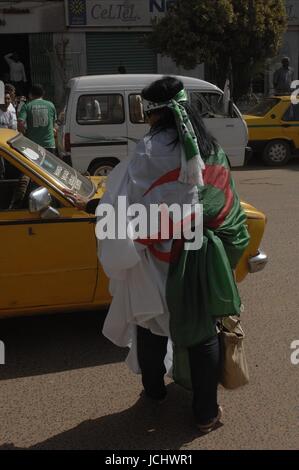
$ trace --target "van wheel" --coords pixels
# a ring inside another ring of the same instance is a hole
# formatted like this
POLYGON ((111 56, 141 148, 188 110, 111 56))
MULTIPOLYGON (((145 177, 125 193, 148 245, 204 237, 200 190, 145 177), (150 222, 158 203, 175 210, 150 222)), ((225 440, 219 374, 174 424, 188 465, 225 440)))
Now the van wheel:
POLYGON ((263 155, 263 160, 267 165, 272 166, 281 166, 287 163, 291 155, 291 151, 289 143, 283 140, 274 140, 269 142, 264 150, 263 155))
POLYGON ((92 176, 107 176, 119 162, 117 159, 101 159, 91 164, 88 170, 89 174, 92 176))

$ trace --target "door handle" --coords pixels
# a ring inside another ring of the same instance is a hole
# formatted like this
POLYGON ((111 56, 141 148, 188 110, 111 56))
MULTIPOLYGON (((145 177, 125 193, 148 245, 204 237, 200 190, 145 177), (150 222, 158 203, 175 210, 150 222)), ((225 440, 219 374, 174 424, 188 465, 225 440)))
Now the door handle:
POLYGON ((28 230, 28 234, 29 236, 33 236, 37 234, 36 233, 35 234, 32 227, 29 227, 28 230))

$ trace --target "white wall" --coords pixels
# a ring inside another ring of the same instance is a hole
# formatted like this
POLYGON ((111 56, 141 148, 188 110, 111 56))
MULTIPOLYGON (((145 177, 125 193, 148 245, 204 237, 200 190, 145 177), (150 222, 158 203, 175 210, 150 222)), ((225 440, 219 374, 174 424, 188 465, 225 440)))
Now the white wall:
MULTIPOLYGON (((65 11, 63 2, 42 2, 38 3, 34 2, 23 2, 12 5, 16 8, 28 8, 31 13, 15 14, 7 14, 1 13, 1 20, 7 24, 1 26, 0 30, 0 34, 19 34, 62 31, 65 29, 65 11)), ((6 7, 9 5, 0 4, 0 8, 6 7)))

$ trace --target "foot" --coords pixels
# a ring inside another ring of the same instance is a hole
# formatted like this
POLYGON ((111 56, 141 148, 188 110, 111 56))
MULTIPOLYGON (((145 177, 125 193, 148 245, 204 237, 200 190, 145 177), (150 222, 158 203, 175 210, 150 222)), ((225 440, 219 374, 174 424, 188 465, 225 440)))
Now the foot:
POLYGON ((208 423, 207 424, 203 424, 197 423, 197 427, 201 432, 206 434, 214 430, 215 428, 222 418, 223 414, 223 410, 221 406, 218 406, 218 413, 216 417, 208 423))
POLYGON ((140 396, 143 397, 144 397, 149 400, 153 403, 159 404, 163 404, 166 400, 166 393, 162 395, 158 396, 154 396, 148 393, 145 390, 141 392, 140 396))

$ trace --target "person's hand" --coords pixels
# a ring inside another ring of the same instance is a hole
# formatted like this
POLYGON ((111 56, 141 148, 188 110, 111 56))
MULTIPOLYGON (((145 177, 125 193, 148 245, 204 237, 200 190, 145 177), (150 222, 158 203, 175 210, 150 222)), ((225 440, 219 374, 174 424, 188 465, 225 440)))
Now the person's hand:
POLYGON ((86 208, 87 201, 80 195, 77 193, 72 192, 72 191, 65 188, 61 191, 63 191, 64 195, 74 203, 78 209, 83 210, 86 208))

